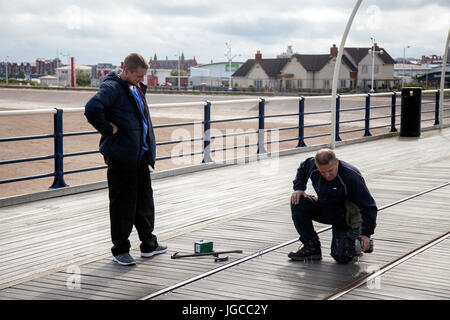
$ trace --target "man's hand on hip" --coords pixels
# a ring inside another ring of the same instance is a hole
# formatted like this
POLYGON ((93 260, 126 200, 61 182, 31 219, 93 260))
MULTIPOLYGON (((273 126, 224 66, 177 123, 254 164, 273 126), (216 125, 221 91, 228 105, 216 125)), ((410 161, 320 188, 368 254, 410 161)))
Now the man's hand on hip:
POLYGON ((118 132, 118 128, 117 125, 113 124, 115 123, 110 122, 110 124, 113 128, 113 134, 116 134, 118 132))
POLYGON ((306 195, 305 191, 301 190, 297 190, 293 192, 291 196, 291 203, 295 205, 296 205, 300 202, 300 198, 303 197, 307 196, 306 195))

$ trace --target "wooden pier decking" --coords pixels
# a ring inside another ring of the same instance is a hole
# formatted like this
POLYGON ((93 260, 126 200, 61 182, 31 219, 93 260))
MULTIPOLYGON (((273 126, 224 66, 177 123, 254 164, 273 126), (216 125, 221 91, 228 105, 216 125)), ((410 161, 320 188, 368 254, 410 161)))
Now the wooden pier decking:
MULTIPOLYGON (((137 299, 227 263, 214 261, 212 257, 173 260, 169 256, 176 251, 192 253, 194 241, 202 239, 214 241, 214 250, 242 249, 244 254, 229 254, 230 262, 297 237, 290 215, 289 200, 297 167, 302 160, 315 154, 315 150, 286 156, 166 178, 153 181, 157 214, 155 232, 161 242, 169 246, 168 253, 148 259, 139 258, 137 232, 131 237, 136 266, 126 268, 112 262, 109 250, 110 246, 107 190, 94 191, 0 208, 0 246, 3 259, 0 265, 0 299, 137 299), (73 275, 80 271, 80 286, 73 288, 73 275)), ((366 273, 374 270, 450 230, 449 185, 379 212, 374 236, 375 250, 373 254, 364 254, 356 264, 338 265, 329 255, 331 231, 321 233, 323 260, 319 262, 303 263, 289 261, 287 253, 298 248, 298 243, 287 246, 175 290, 155 299, 322 299, 366 273)), ((450 181, 450 128, 423 132, 420 139, 394 137, 341 146, 335 150, 339 158, 353 164, 360 169, 379 207, 450 181)), ((345 295, 340 299, 450 299, 450 267, 449 238, 383 274, 374 286, 364 285, 345 295)), ((325 226, 316 223, 317 230, 325 226)))

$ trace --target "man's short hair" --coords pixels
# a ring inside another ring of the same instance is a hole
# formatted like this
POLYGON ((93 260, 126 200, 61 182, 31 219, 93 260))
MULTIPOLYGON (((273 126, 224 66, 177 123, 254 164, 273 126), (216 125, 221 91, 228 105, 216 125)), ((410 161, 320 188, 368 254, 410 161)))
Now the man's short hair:
POLYGON ((139 68, 148 69, 149 65, 143 56, 137 53, 131 53, 125 58, 124 63, 124 69, 127 68, 132 72, 136 72, 139 68))
POLYGON ((333 163, 331 164, 336 164, 336 156, 333 150, 329 149, 321 149, 316 153, 315 157, 315 161, 316 165, 327 165, 331 162, 333 163))

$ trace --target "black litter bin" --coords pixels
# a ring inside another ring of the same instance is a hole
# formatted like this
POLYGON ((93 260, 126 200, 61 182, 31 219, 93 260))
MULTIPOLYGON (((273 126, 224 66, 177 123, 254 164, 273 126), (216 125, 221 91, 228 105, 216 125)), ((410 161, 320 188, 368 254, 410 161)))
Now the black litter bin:
POLYGON ((414 87, 408 87, 402 88, 401 99, 401 115, 400 132, 400 136, 411 137, 419 137, 421 129, 421 104, 422 88, 414 87))

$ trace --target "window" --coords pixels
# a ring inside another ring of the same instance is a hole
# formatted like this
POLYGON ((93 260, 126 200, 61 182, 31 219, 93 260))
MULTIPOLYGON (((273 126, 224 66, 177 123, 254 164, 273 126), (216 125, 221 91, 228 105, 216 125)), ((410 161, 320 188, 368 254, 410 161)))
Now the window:
POLYGON ((378 73, 379 71, 379 65, 374 65, 374 73, 378 73))
POLYGON ((367 65, 363 65, 362 67, 362 71, 363 73, 367 73, 368 71, 367 65))
POLYGON ((292 85, 292 81, 291 80, 287 80, 286 79, 285 84, 286 89, 291 89, 292 85))
POLYGON ((346 86, 346 80, 341 80, 340 83, 341 88, 345 88, 346 86))
POLYGON ((255 88, 262 88, 262 80, 254 80, 254 84, 255 88))
POLYGON ((297 86, 298 88, 302 88, 302 80, 297 80, 297 86))
POLYGON ((324 88, 329 88, 330 86, 330 80, 324 80, 324 88))

